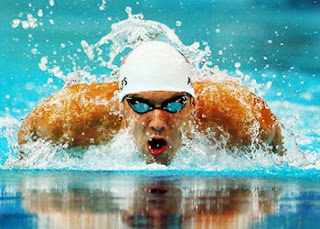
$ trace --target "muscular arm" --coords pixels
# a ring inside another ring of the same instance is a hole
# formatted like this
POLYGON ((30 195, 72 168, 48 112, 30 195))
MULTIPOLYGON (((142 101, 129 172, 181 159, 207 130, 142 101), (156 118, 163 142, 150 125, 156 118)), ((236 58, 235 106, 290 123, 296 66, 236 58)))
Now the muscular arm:
MULTIPOLYGON (((67 87, 54 94, 48 99, 40 103, 38 107, 30 113, 23 123, 18 134, 18 140, 20 144, 26 143, 30 138, 33 140, 40 138, 51 140, 57 143, 68 143, 69 146, 86 146, 94 144, 106 143, 116 134, 121 127, 121 122, 118 110, 118 99, 114 96, 114 92, 118 89, 118 83, 104 83, 106 84, 75 85, 67 87)), ((212 140, 224 137, 228 138, 228 146, 242 147, 254 143, 266 143, 273 147, 273 152, 281 151, 282 143, 282 137, 280 128, 276 117, 271 111, 263 100, 248 90, 248 88, 231 81, 219 82, 206 81, 204 82, 195 82, 194 85, 197 97, 197 115, 195 121, 199 131, 204 133, 211 132, 215 133, 212 140)))
POLYGON ((228 139, 228 145, 232 147, 234 146, 239 148, 253 144, 262 145, 261 143, 265 143, 272 147, 272 152, 283 154, 283 147, 281 129, 276 116, 271 111, 265 101, 253 93, 246 87, 232 81, 217 82, 207 81, 205 82, 195 82, 194 86, 197 96, 197 116, 198 130, 204 133, 215 133, 212 140, 224 138, 228 139))
POLYGON ((43 138, 58 143, 68 143, 69 147, 76 146, 85 146, 107 142, 115 135, 120 128, 121 124, 118 110, 118 100, 114 97, 114 93, 118 88, 118 83, 112 83, 108 84, 88 84, 73 85, 65 88, 54 94, 49 98, 41 102, 29 115, 23 123, 18 133, 18 141, 21 145, 25 143, 30 139, 35 140, 39 138, 43 138))

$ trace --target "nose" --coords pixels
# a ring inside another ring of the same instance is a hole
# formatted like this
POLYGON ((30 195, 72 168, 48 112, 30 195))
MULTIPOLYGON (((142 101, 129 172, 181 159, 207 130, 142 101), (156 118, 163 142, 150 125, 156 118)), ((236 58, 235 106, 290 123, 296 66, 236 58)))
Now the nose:
POLYGON ((150 128, 157 133, 161 133, 163 131, 167 128, 167 125, 165 121, 165 116, 164 111, 157 109, 156 109, 151 112, 152 116, 149 125, 150 128))

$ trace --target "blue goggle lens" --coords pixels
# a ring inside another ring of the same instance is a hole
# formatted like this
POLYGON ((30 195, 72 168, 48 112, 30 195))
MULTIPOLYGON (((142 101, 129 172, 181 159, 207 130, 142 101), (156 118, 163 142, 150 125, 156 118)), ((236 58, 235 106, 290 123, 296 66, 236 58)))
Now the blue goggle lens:
POLYGON ((155 106, 151 105, 146 102, 139 100, 141 99, 130 98, 126 98, 130 107, 136 112, 140 114, 141 114, 145 113, 154 109, 161 109, 167 111, 171 113, 176 113, 181 111, 185 105, 188 98, 187 96, 183 96, 176 99, 171 102, 163 103, 166 105, 163 105, 159 108, 155 108, 155 106))
POLYGON ((134 102, 136 103, 132 104, 129 102, 130 107, 136 112, 139 113, 145 113, 153 109, 147 104, 143 102, 136 101, 134 102))
POLYGON ((176 113, 182 110, 185 104, 186 103, 178 102, 170 102, 172 103, 168 103, 167 106, 163 107, 163 111, 164 110, 168 111, 172 113, 176 113))

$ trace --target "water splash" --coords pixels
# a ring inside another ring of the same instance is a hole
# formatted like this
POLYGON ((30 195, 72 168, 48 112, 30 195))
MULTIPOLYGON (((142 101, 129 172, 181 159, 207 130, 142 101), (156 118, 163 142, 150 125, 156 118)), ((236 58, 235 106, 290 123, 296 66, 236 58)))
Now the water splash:
POLYGON ((99 10, 101 10, 101 11, 106 9, 106 0, 102 0, 100 7, 99 5, 99 10))
POLYGON ((20 123, 17 119, 10 117, 0 117, 0 142, 4 142, 1 144, 7 145, 7 147, 6 148, 1 150, 2 151, 0 155, 0 163, 11 159, 15 160, 18 156, 18 153, 16 149, 17 143, 17 134, 20 124, 20 123))
MULTIPOLYGON (((81 148, 69 148, 65 145, 57 145, 47 141, 40 140, 33 142, 29 142, 21 146, 17 146, 15 135, 20 124, 15 120, 11 120, 11 128, 8 132, 8 137, 14 145, 15 153, 11 153, 7 161, 2 167, 2 169, 57 169, 74 170, 107 171, 168 170, 213 172, 226 171, 235 171, 286 170, 292 168, 297 168, 302 170, 311 169, 320 169, 320 163, 319 156, 314 153, 305 154, 297 147, 295 142, 287 143, 290 147, 284 156, 269 153, 262 149, 254 147, 250 147, 246 150, 228 151, 226 145, 228 140, 212 143, 203 135, 199 133, 195 134, 192 140, 183 135, 183 145, 169 166, 157 164, 146 164, 140 156, 138 150, 129 133, 128 129, 123 129, 116 135, 112 141, 105 145, 91 146, 87 149, 81 148), (18 159, 17 150, 24 152, 24 155, 18 159)), ((286 139, 292 139, 287 136, 286 139)))
POLYGON ((126 7, 128 18, 119 22, 112 24, 110 32, 93 45, 84 40, 81 41, 81 47, 91 63, 81 68, 73 61, 73 71, 65 74, 58 65, 54 64, 57 61, 49 61, 48 56, 44 56, 40 61, 39 66, 41 70, 46 71, 63 80, 66 85, 82 83, 105 82, 116 81, 118 77, 119 66, 122 59, 129 51, 135 48, 144 42, 155 40, 167 42, 173 46, 187 57, 192 67, 194 81, 202 80, 206 78, 215 81, 223 81, 227 79, 248 86, 250 90, 260 96, 264 95, 266 91, 270 89, 272 82, 258 83, 248 75, 243 74, 238 68, 232 78, 226 70, 220 71, 218 66, 212 66, 212 62, 210 61, 211 51, 207 42, 203 42, 202 47, 198 41, 190 45, 184 45, 174 31, 166 25, 156 21, 149 20, 145 20, 143 14, 132 14, 132 8, 126 7), (96 75, 92 74, 90 65, 98 64, 100 68, 104 69, 103 72, 110 72, 110 75, 96 75))
POLYGON ((27 18, 26 20, 14 19, 12 22, 12 28, 17 28, 21 25, 23 29, 33 29, 39 26, 38 19, 32 16, 34 15, 31 14, 27 14, 27 18))
MULTIPOLYGON (((279 166, 293 166, 301 169, 320 168, 319 156, 314 152, 307 155, 300 150, 291 134, 291 128, 288 130, 284 129, 287 149, 286 155, 282 157, 268 153, 262 149, 248 148, 247 152, 228 152, 223 142, 215 143, 210 143, 205 137, 198 133, 193 140, 184 139, 184 143, 177 156, 169 166, 165 166, 156 164, 146 165, 141 158, 127 130, 122 130, 108 145, 92 146, 87 149, 76 148, 72 149, 40 140, 26 144, 17 149, 16 136, 20 123, 14 119, 5 119, 1 124, 10 150, 7 161, 2 168, 6 169, 19 168, 42 169, 95 170, 192 170, 208 171, 235 170, 255 170, 263 168, 273 168, 279 166), (18 150, 23 150, 25 154, 22 159, 18 159, 18 150)), ((211 51, 208 45, 201 47, 199 41, 188 46, 184 45, 174 31, 164 24, 155 21, 145 20, 143 14, 132 14, 131 7, 126 7, 128 19, 112 24, 111 32, 104 36, 96 44, 89 44, 84 40, 80 43, 90 62, 88 66, 81 69, 75 67, 74 71, 64 74, 60 67, 56 65, 51 66, 48 56, 43 56, 40 61, 39 68, 52 74, 56 77, 64 80, 65 85, 84 83, 114 81, 118 79, 119 63, 124 54, 146 41, 157 40, 164 41, 174 46, 188 58, 193 68, 193 80, 209 79, 216 81, 232 80, 248 86, 252 91, 261 95, 270 88, 272 83, 260 84, 249 76, 244 74, 237 68, 236 76, 230 77, 227 71, 221 71, 217 66, 211 67, 210 57, 211 51), (101 68, 110 69, 111 75, 93 75, 90 70, 90 64, 98 63, 101 68)))

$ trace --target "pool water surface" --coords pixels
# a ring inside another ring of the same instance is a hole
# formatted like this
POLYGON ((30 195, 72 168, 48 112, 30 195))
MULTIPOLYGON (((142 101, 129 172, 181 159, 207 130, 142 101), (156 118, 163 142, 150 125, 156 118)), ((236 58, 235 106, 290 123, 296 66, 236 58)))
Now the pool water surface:
POLYGON ((320 1, 267 0, 165 1, 147 0, 121 1, 111 0, 55 1, 55 0, 11 1, 1 2, 0 19, 0 182, 0 228, 266 228, 320 228, 320 103, 320 1), (242 154, 223 153, 199 140, 182 149, 170 166, 146 165, 137 152, 133 151, 126 133, 118 136, 112 144, 68 151, 63 148, 59 149, 47 142, 35 142, 25 146, 29 153, 25 160, 18 160, 17 132, 23 120, 41 101, 71 82, 102 82, 113 77, 111 73, 120 65, 122 56, 129 52, 129 47, 142 39, 160 39, 174 43, 180 48, 187 51, 190 59, 200 75, 204 72, 203 63, 216 72, 211 77, 234 78, 264 99, 281 123, 286 153, 283 157, 250 150, 242 154))
POLYGON ((0 201, 0 228, 166 228, 317 228, 320 223, 320 179, 306 179, 292 178, 288 179, 264 178, 245 176, 215 176, 190 172, 183 175, 179 172, 137 172, 90 172, 46 171, 6 171, 1 174, 0 179, 1 196, 0 201))

